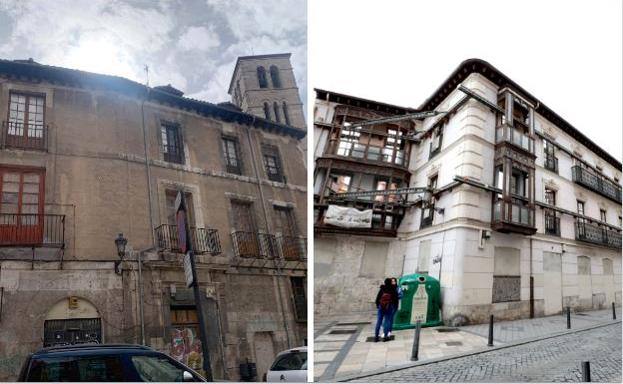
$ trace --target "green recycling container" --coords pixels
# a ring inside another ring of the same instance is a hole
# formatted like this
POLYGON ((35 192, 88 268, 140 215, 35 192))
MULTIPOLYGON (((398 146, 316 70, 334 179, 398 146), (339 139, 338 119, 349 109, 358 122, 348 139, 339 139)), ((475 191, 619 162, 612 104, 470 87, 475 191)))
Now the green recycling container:
POLYGON ((399 303, 399 308, 395 315, 393 328, 397 330, 413 328, 416 326, 416 321, 420 320, 423 327, 437 326, 442 324, 440 313, 441 294, 439 281, 427 275, 417 274, 409 274, 401 277, 398 281, 403 293, 402 298, 399 303))

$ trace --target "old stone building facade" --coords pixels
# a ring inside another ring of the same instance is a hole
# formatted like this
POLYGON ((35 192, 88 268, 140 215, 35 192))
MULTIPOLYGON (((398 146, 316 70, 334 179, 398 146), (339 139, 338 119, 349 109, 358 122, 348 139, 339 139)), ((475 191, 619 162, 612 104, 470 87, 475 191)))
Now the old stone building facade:
POLYGON ((530 93, 488 63, 477 59, 464 61, 418 109, 403 108, 323 90, 316 90, 314 134, 315 140, 315 312, 325 316, 331 308, 342 308, 344 312, 371 311, 376 288, 383 277, 419 273, 429 274, 441 281, 443 321, 456 324, 484 322, 490 314, 502 319, 556 314, 568 305, 574 310, 608 307, 613 301, 621 305, 621 164, 530 93), (324 211, 331 205, 372 209, 372 228, 342 228, 326 224, 324 211), (397 189, 407 185, 415 190, 387 195, 351 195, 340 200, 338 193, 397 189), (399 119, 358 127, 356 122, 415 113, 414 118, 399 119))
MULTIPOLYGON (((25 355, 44 346, 88 340, 107 343, 144 343, 198 367, 197 332, 207 332, 214 378, 241 380, 239 365, 249 361, 257 364, 258 380, 279 351, 304 344, 306 337, 306 177, 301 145, 305 130, 245 113, 228 102, 217 105, 186 98, 171 86, 149 88, 125 79, 42 65, 29 61, 1 61, 0 66, 0 105, 3 109, 0 157, 0 380, 15 379, 25 355), (176 250, 177 242, 173 203, 179 190, 185 194, 189 206, 193 244, 198 253, 198 277, 208 329, 199 330, 194 298, 186 287, 181 255, 176 250), (129 243, 120 263, 114 241, 121 232, 129 243)), ((278 74, 295 89, 287 68, 278 74)))

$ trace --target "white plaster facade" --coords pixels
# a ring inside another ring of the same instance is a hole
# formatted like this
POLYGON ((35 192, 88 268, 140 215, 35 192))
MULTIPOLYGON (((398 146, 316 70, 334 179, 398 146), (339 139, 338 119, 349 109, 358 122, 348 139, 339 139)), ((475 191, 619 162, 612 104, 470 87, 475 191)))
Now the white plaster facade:
MULTIPOLYGON (((429 160, 430 136, 413 145, 409 166, 411 187, 426 186, 430 176, 437 176, 437 188, 452 187, 439 195, 435 202, 435 208, 443 208, 443 213, 435 212, 432 225, 421 229, 422 208, 415 206, 408 209, 398 230, 397 237, 389 239, 388 254, 377 256, 385 262, 385 269, 376 276, 377 285, 382 281, 382 277, 424 272, 441 280, 443 320, 448 323, 485 322, 491 313, 498 318, 529 317, 531 301, 535 316, 559 313, 567 306, 577 309, 609 307, 613 301, 621 305, 621 249, 603 246, 576 240, 575 218, 569 214, 560 214, 560 236, 545 234, 544 209, 537 205, 534 216, 536 231, 533 235, 492 231, 492 192, 462 183, 452 185, 456 176, 465 177, 493 187, 494 180, 496 112, 472 97, 448 117, 444 126, 440 152, 429 160), (493 302, 494 276, 520 276, 519 300, 493 302), (532 296, 530 282, 531 276, 533 280, 532 296)), ((620 163, 601 157, 535 110, 534 117, 535 156, 534 197, 537 202, 545 202, 544 186, 556 190, 556 207, 576 213, 576 200, 584 200, 585 216, 600 220, 600 209, 606 211, 606 223, 620 230, 621 205, 573 181, 571 169, 574 163, 571 155, 557 149, 558 174, 544 168, 543 135, 592 166, 600 166, 603 175, 620 183, 621 177, 620 163)), ((326 303, 333 301, 338 309, 343 302, 349 311, 364 311, 373 309, 375 287, 368 282, 352 293, 346 289, 353 276, 361 276, 362 251, 347 245, 365 241, 342 235, 320 235, 315 236, 316 271, 319 262, 333 264, 332 268, 321 266, 321 276, 315 278, 317 313, 327 314, 326 303)), ((502 88, 480 73, 475 72, 465 76, 433 109, 446 112, 466 95, 458 89, 460 83, 496 105, 502 88)), ((316 102, 315 155, 321 157, 327 136, 326 124, 332 123, 331 110, 336 106, 324 99, 316 102)), ((435 116, 416 123, 418 129, 427 130, 443 117, 435 116)), ((321 193, 317 184, 314 193, 321 193)))

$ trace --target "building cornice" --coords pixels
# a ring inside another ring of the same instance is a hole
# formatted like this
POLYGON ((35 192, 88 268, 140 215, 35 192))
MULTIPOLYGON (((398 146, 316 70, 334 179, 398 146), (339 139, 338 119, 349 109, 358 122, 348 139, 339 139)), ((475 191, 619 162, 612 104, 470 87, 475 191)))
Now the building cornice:
POLYGON ((306 136, 306 131, 299 128, 277 123, 254 115, 226 108, 207 102, 168 93, 121 77, 94 73, 71 69, 26 62, 18 62, 0 59, 0 77, 36 83, 47 82, 53 85, 60 85, 73 88, 103 90, 123 94, 141 100, 147 100, 172 107, 177 109, 191 111, 200 115, 211 117, 227 122, 233 122, 280 134, 291 136, 300 140, 306 136))
POLYGON ((600 157, 619 170, 623 167, 622 163, 604 150, 555 112, 542 102, 489 63, 483 60, 474 58, 462 62, 442 84, 434 91, 432 95, 419 106, 417 110, 433 110, 455 90, 467 77, 473 73, 478 73, 496 85, 500 88, 508 87, 517 93, 523 98, 536 106, 535 111, 600 157))

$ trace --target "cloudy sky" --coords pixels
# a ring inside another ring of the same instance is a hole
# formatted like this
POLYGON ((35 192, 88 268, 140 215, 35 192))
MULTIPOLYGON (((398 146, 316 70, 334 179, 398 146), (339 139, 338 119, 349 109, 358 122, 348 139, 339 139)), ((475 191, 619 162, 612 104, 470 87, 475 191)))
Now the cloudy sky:
POLYGON ((481 58, 492 64, 547 105, 616 158, 622 159, 622 95, 623 3, 619 0, 593 0, 589 1, 561 0, 536 1, 460 0, 411 1, 315 0, 309 10, 310 30, 309 82, 311 86, 404 106, 417 107, 440 85, 461 62, 469 58, 481 58))
POLYGON ((185 92, 187 96, 213 102, 229 101, 227 91, 237 56, 290 52, 302 99, 306 99, 307 44, 306 37, 306 0, 265 0, 261 1, 199 0, 89 0, 81 1, 59 0, 0 0, 0 59, 23 59, 31 57, 39 63, 121 76, 143 83, 146 79, 144 65, 149 66, 149 85, 171 85, 185 92))

